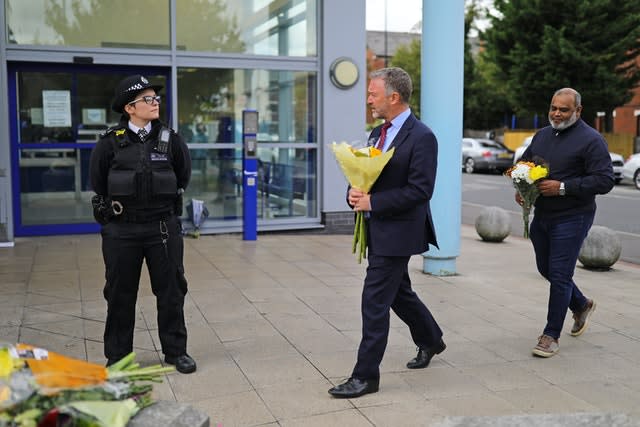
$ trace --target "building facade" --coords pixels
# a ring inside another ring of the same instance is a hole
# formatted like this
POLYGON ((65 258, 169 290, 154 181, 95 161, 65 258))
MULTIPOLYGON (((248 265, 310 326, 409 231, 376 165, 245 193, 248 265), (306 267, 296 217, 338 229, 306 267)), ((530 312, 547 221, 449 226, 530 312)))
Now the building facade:
MULTIPOLYGON (((258 111, 258 231, 332 227, 345 220, 345 182, 327 145, 332 142, 364 140, 366 51, 365 1, 317 0, 33 0, 4 0, 0 15, 6 33, 0 42, 0 242, 21 236, 99 232, 99 226, 93 221, 90 199, 93 194, 88 177, 88 157, 99 135, 120 119, 109 107, 117 81, 130 74, 143 74, 155 84, 163 84, 161 117, 185 138, 189 146, 193 163, 192 181, 185 194, 185 205, 192 199, 202 200, 210 213, 201 233, 233 232, 242 230, 242 112, 248 109, 258 111)), ((185 209, 185 226, 191 226, 185 209)))

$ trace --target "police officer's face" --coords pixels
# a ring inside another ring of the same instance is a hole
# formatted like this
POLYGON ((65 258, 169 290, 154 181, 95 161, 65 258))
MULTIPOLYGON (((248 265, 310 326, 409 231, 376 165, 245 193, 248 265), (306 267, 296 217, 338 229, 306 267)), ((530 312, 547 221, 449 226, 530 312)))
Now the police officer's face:
POLYGON ((145 96, 155 96, 156 92, 152 89, 147 89, 136 95, 135 102, 130 103, 125 106, 125 109, 134 123, 137 121, 145 123, 159 118, 160 103, 154 100, 151 104, 147 104, 144 99, 145 96))

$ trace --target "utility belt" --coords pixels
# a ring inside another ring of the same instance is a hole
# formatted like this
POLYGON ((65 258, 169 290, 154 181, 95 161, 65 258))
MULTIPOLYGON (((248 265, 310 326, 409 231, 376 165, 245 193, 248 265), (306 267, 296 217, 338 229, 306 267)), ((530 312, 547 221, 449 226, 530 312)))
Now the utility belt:
POLYGON ((113 217, 113 220, 118 222, 137 223, 147 223, 159 221, 165 221, 175 216, 173 210, 164 211, 151 213, 145 212, 135 212, 137 211, 130 212, 126 210, 120 214, 113 217))

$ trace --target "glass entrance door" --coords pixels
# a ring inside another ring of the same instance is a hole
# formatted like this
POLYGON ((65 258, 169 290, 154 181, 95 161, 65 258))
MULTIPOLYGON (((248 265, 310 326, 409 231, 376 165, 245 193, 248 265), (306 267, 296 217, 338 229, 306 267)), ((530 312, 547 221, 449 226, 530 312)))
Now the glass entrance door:
MULTIPOLYGON (((121 116, 110 108, 115 86, 126 75, 141 73, 155 84, 163 85, 167 94, 169 85, 169 69, 140 69, 70 65, 30 64, 12 64, 9 68, 10 119, 11 127, 13 200, 16 236, 97 232, 99 228, 93 218, 90 200, 93 194, 89 178, 89 160, 91 151, 101 133, 118 122, 121 116)), ((162 102, 161 119, 168 123, 170 102, 162 102)))

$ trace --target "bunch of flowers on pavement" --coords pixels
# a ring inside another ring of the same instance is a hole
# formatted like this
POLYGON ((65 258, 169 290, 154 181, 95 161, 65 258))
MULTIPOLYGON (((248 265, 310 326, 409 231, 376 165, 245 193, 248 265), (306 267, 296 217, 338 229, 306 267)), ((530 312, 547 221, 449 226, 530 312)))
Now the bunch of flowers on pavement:
MULTIPOLYGON (((351 187, 356 188, 366 193, 368 193, 382 171, 384 167, 391 158, 394 151, 394 147, 384 153, 372 146, 357 148, 345 142, 339 143, 332 143, 332 149, 340 167, 351 187)), ((367 245, 366 236, 366 222, 364 216, 364 212, 360 211, 356 213, 352 250, 352 254, 357 252, 358 263, 361 263, 362 258, 366 258, 366 249, 367 245)))
POLYGON ((25 344, 0 344, 0 427, 50 427, 67 426, 90 427, 124 427, 139 410, 153 403, 151 396, 152 386, 149 382, 160 382, 163 375, 174 371, 174 367, 163 367, 159 365, 144 367, 135 362, 135 352, 130 354, 108 368, 100 365, 72 358, 43 349, 25 344))
POLYGON ((536 182, 548 176, 549 171, 547 167, 542 165, 537 165, 533 162, 525 161, 519 161, 506 171, 505 175, 510 178, 519 195, 522 199, 522 211, 524 226, 524 231, 523 236, 529 239, 529 217, 532 207, 540 193, 536 185, 536 182))

